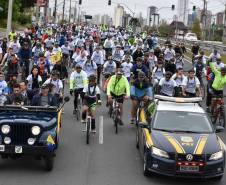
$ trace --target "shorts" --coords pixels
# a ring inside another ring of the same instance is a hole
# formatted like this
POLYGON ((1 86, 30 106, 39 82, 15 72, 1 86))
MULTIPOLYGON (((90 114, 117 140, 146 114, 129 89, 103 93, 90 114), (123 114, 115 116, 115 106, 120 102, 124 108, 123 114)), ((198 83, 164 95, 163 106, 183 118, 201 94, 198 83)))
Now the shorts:
POLYGON ((112 95, 113 99, 116 99, 117 103, 123 104, 124 100, 124 94, 118 96, 111 92, 111 97, 112 95))
POLYGON ((84 98, 83 105, 87 106, 91 111, 95 111, 96 107, 96 97, 95 99, 91 98, 84 98))

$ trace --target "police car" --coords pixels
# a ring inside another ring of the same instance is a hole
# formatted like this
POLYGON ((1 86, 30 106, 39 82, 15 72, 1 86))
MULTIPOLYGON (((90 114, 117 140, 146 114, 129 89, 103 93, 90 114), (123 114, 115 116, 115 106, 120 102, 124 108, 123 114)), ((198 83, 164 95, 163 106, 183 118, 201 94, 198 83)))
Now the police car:
POLYGON ((143 171, 145 176, 154 173, 170 176, 194 178, 212 178, 221 179, 224 173, 225 163, 225 146, 223 142, 215 133, 222 131, 223 127, 218 127, 214 128, 208 116, 198 102, 201 101, 201 98, 179 98, 160 96, 155 96, 154 109, 151 116, 151 121, 147 124, 144 113, 138 125, 137 130, 136 143, 143 160, 143 171))

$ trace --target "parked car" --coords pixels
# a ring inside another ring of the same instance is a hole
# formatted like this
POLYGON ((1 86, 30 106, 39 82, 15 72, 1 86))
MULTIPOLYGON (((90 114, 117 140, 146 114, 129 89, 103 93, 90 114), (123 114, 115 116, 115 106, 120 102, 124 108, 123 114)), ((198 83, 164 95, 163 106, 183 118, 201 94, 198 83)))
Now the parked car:
POLYGON ((187 33, 184 38, 184 40, 189 41, 190 41, 194 42, 198 40, 197 37, 198 36, 194 33, 187 33))

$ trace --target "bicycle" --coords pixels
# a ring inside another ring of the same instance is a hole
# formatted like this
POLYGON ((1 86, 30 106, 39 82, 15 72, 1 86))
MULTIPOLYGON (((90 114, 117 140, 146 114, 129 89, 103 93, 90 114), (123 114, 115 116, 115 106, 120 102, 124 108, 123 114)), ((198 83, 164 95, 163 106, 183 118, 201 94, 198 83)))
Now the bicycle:
POLYGON ((136 120, 136 126, 138 126, 139 122, 146 122, 145 109, 145 104, 143 100, 144 99, 138 99, 139 103, 139 105, 137 109, 136 120))
POLYGON ((223 96, 214 96, 212 97, 211 108, 211 119, 214 124, 217 124, 218 121, 219 126, 221 126, 225 128, 225 115, 224 100, 223 96))
POLYGON ((113 101, 112 106, 109 107, 109 114, 111 118, 112 118, 114 122, 115 132, 117 135, 118 131, 118 125, 120 121, 121 123, 121 119, 119 118, 120 116, 120 106, 118 102, 116 101, 120 98, 113 98, 113 101))
POLYGON ((82 103, 81 96, 79 93, 77 100, 77 109, 75 111, 75 113, 74 113, 77 120, 78 121, 79 121, 81 117, 82 103))
POLYGON ((87 116, 86 119, 85 126, 85 130, 82 131, 85 132, 86 132, 86 143, 88 146, 89 142, 91 128, 91 119, 92 121, 91 116, 87 116))

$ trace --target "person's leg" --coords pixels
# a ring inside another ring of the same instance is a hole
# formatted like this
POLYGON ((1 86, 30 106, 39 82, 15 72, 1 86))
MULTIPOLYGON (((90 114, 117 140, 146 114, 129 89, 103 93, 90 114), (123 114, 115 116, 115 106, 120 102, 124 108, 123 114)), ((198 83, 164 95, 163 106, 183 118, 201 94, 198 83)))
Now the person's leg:
POLYGON ((95 107, 91 108, 90 112, 91 120, 91 129, 94 133, 96 129, 95 118, 95 108, 93 108, 95 107))
POLYGON ((88 106, 87 105, 83 105, 82 112, 82 122, 84 123, 86 121, 86 117, 88 109, 88 106))
POLYGON ((132 125, 135 121, 136 119, 136 114, 138 106, 138 101, 133 99, 132 102, 131 116, 132 120, 131 118, 131 123, 132 125))
POLYGON ((79 94, 77 90, 74 90, 74 110, 78 109, 77 108, 77 98, 79 94))

